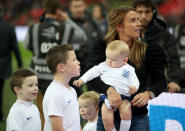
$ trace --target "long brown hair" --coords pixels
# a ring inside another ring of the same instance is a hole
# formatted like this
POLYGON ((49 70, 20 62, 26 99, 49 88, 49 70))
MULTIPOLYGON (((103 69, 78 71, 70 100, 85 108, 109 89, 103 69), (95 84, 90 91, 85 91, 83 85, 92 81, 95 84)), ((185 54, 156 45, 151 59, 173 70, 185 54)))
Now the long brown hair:
MULTIPOLYGON (((117 30, 117 27, 122 24, 127 13, 131 11, 137 11, 134 8, 130 7, 120 7, 112 10, 109 15, 108 22, 108 30, 106 36, 105 35, 104 39, 107 43, 108 45, 111 41, 115 40, 118 40, 119 38, 117 30)), ((130 47, 130 53, 129 58, 130 62, 131 62, 137 66, 135 67, 139 67, 143 62, 145 55, 146 48, 146 44, 142 42, 135 39, 130 47)))
POLYGON ((141 66, 143 62, 145 57, 146 47, 147 46, 146 43, 143 42, 139 40, 134 40, 130 48, 129 61, 134 64, 135 64, 136 67, 140 67, 141 66))

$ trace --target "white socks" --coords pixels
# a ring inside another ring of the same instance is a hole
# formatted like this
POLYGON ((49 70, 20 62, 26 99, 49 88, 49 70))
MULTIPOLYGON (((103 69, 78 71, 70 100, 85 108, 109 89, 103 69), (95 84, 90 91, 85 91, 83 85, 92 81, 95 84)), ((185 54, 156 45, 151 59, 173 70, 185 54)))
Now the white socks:
POLYGON ((120 127, 120 131, 129 131, 131 124, 131 120, 121 120, 120 127))
POLYGON ((112 131, 117 131, 115 127, 114 128, 112 131))
MULTIPOLYGON (((121 120, 120 127, 120 131, 129 131, 131 124, 131 120, 121 120)), ((112 131, 117 131, 115 127, 114 128, 112 131)))

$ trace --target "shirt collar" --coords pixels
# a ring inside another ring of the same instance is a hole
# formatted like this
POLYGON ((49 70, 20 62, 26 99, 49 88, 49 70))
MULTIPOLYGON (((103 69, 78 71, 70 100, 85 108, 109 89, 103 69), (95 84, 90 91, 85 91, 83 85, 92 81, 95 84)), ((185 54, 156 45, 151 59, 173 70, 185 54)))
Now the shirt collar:
POLYGON ((17 99, 16 102, 29 106, 33 104, 33 102, 30 102, 22 100, 17 99))

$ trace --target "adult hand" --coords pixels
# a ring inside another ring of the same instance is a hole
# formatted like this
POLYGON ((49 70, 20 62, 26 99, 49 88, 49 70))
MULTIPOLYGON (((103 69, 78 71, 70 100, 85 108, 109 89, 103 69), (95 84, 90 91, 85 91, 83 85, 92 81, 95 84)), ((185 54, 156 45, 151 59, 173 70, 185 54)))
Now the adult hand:
POLYGON ((110 87, 107 92, 108 95, 109 93, 108 98, 109 102, 112 107, 114 108, 118 108, 121 104, 122 101, 121 96, 119 93, 117 93, 115 89, 111 87, 110 87))
POLYGON ((132 103, 133 106, 141 107, 147 104, 150 98, 149 93, 150 92, 147 91, 140 93, 136 95, 133 99, 131 103, 132 103))
POLYGON ((63 10, 57 9, 56 12, 56 17, 58 18, 55 18, 59 21, 64 22, 69 19, 69 17, 67 13, 62 11, 63 10))
POLYGON ((168 91, 168 92, 172 93, 179 92, 180 91, 180 87, 177 83, 173 82, 171 82, 167 85, 168 91))

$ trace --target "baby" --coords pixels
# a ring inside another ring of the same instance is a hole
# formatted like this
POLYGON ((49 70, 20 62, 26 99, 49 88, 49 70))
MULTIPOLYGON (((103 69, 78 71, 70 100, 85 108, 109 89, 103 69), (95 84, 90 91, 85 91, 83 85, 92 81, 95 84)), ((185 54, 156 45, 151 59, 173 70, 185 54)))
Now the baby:
MULTIPOLYGON (((115 90, 122 95, 122 102, 119 108, 121 120, 121 123, 120 130, 129 130, 131 122, 131 112, 130 95, 135 93, 139 87, 139 81, 135 73, 135 69, 127 63, 129 54, 129 49, 128 45, 124 42, 120 40, 116 40, 114 41, 113 41, 109 44, 108 45, 106 49, 106 61, 99 64, 99 65, 95 66, 89 70, 78 80, 74 81, 74 85, 79 87, 88 81, 100 76, 101 80, 108 85, 113 86, 112 90, 116 89, 115 90)), ((110 105, 107 99, 105 99, 105 102, 102 107, 102 117, 105 129, 108 130, 116 130, 114 126, 114 120, 113 115, 114 111, 112 109, 114 108, 110 106, 110 105)), ((100 97, 101 98, 106 98, 105 95, 100 97)))

